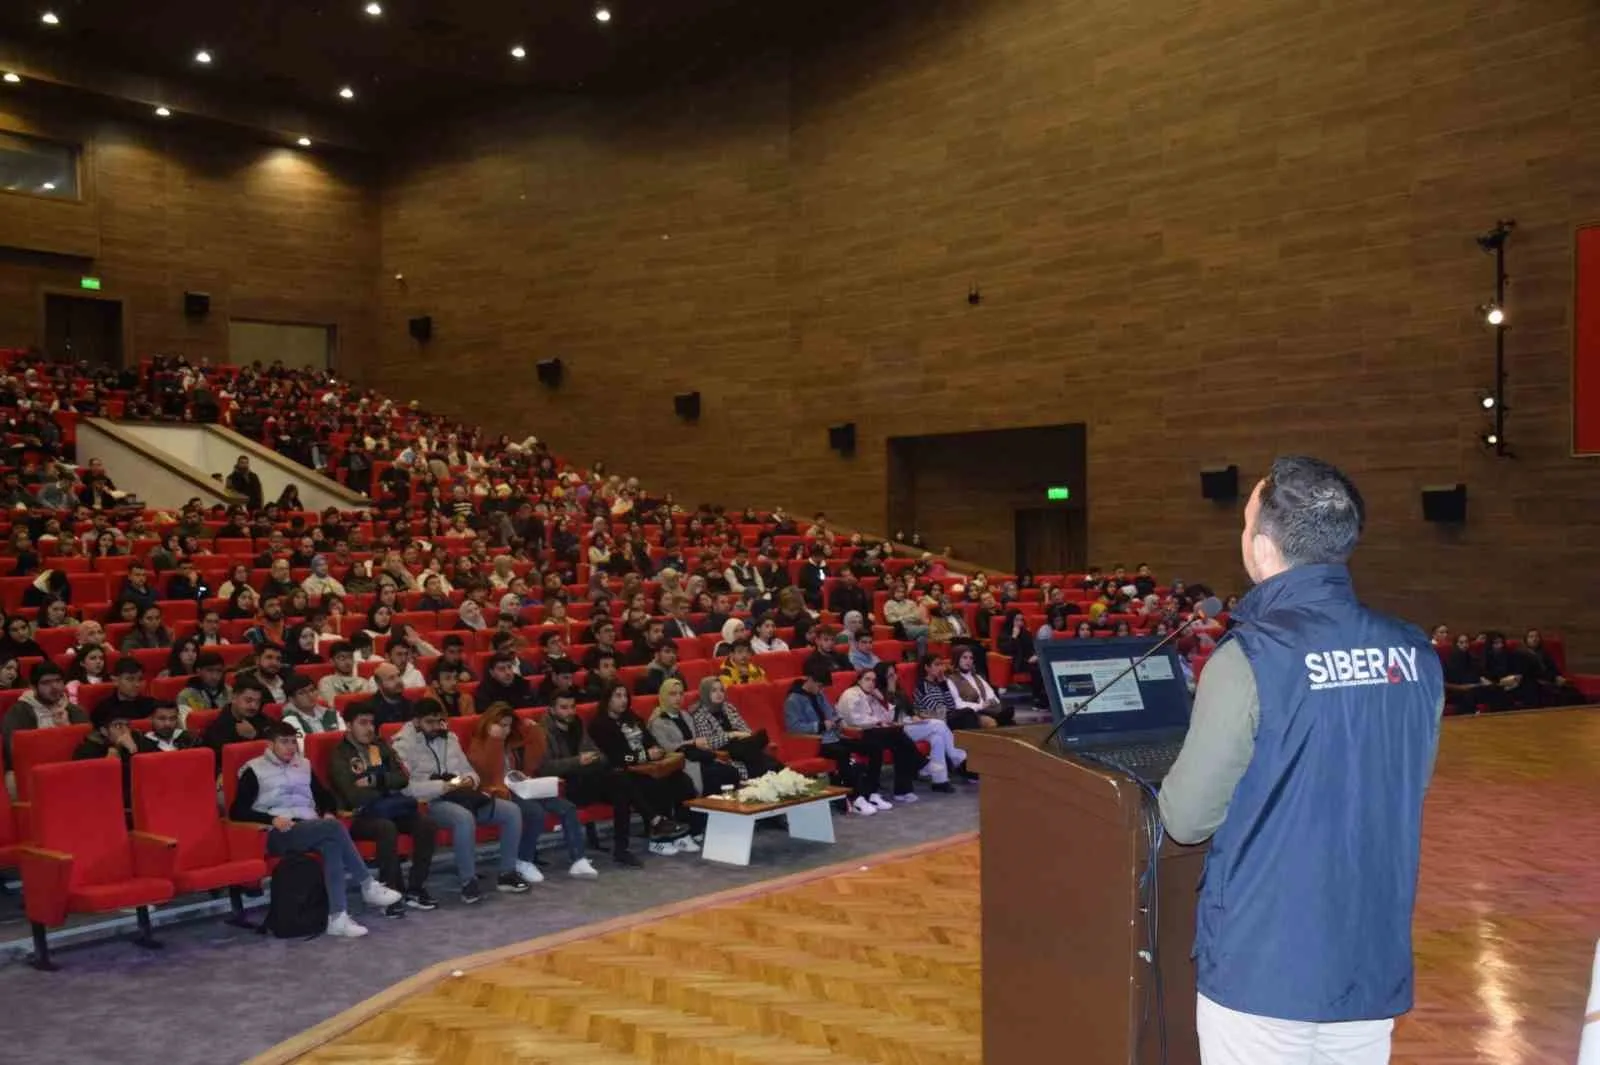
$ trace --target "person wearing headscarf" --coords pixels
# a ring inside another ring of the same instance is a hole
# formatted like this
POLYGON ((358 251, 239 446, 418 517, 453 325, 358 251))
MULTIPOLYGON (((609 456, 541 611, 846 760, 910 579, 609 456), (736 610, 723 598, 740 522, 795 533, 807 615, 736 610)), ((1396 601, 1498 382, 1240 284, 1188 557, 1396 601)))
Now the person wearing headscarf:
POLYGON ((721 659, 730 655, 734 646, 741 640, 748 640, 750 635, 748 627, 742 619, 736 618, 730 618, 721 627, 720 640, 713 650, 713 656, 721 659))
POLYGON ((760 776, 767 772, 782 768, 782 764, 768 753, 769 739, 765 730, 753 730, 729 699, 723 681, 716 677, 705 677, 700 681, 697 699, 692 711, 695 734, 706 737, 712 751, 725 752, 742 780, 760 776))
POLYGON ((344 585, 330 574, 326 555, 318 554, 311 559, 311 574, 300 584, 307 595, 319 598, 331 595, 344 597, 346 593, 344 585))

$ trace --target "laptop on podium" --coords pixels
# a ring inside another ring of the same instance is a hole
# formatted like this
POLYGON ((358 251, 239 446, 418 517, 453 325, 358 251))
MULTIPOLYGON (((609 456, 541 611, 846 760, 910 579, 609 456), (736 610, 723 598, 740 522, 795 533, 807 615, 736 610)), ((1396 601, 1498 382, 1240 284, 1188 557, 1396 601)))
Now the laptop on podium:
POLYGON ((1185 671, 1173 643, 1112 684, 1114 678, 1160 642, 1154 638, 1072 639, 1043 640, 1036 647, 1053 722, 1061 726, 1054 743, 1063 753, 1083 755, 1087 760, 1113 763, 1152 785, 1159 785, 1176 758, 1187 732, 1192 702, 1185 671), (1104 689, 1103 694, 1088 703, 1089 697, 1104 689))

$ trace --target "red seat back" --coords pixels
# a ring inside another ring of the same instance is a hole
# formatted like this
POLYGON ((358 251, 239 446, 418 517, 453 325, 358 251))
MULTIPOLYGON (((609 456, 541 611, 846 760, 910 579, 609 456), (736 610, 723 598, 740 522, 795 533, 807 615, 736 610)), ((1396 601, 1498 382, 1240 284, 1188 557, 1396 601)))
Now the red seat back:
POLYGON ((247 763, 262 754, 268 748, 267 740, 253 740, 225 745, 222 749, 221 768, 220 773, 223 795, 222 809, 230 812, 237 793, 237 785, 239 774, 247 763))
POLYGON ((73 751, 81 744, 91 729, 87 723, 54 728, 22 730, 14 733, 12 741, 12 757, 18 801, 29 801, 33 800, 33 777, 37 767, 71 760, 73 751))
POLYGON ((305 736, 304 754, 318 780, 326 787, 332 788, 328 769, 334 750, 345 737, 346 733, 339 731, 311 733, 305 736))
POLYGON ((33 840, 39 847, 72 855, 69 887, 114 883, 132 877, 132 864, 123 804, 121 760, 98 759, 40 765, 32 773, 34 804, 30 822, 33 840))
POLYGON ((180 871, 205 868, 222 864, 230 859, 223 825, 217 811, 214 755, 208 747, 141 756, 132 759, 132 796, 134 823, 138 829, 178 840, 175 868, 180 871))

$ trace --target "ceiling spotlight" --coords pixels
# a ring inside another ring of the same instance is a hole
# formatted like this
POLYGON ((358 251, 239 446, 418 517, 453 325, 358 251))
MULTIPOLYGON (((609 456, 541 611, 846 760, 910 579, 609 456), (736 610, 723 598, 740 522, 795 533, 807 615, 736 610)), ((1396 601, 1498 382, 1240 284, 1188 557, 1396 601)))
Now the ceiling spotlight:
POLYGON ((200 64, 205 65, 211 64, 213 60, 211 53, 207 50, 202 48, 195 53, 194 61, 200 64))
POLYGON ((312 142, 310 138, 302 136, 297 139, 296 143, 303 148, 308 148, 312 146, 312 142))
POLYGON ((604 6, 596 7, 594 14, 594 18, 601 23, 606 23, 611 21, 612 15, 610 9, 604 6))
POLYGON ((42 191, 54 191, 57 187, 54 182, 45 181, 40 187, 42 191))
POLYGON ((338 95, 342 98, 348 100, 354 98, 355 94, 354 90, 349 86, 344 86, 339 90, 338 95))
POLYGON ((510 50, 510 55, 514 58, 520 60, 524 59, 527 53, 524 47, 520 45, 515 45, 510 50))
POLYGON ((155 116, 163 118, 170 117, 171 112, 166 106, 157 106, 154 110, 155 116))
POLYGON ((382 5, 375 1, 366 4, 364 10, 369 16, 378 17, 383 14, 383 10, 382 5))
POLYGON ((1498 434, 1491 432, 1484 433, 1482 437, 1483 443, 1487 446, 1497 446, 1500 441, 1498 434))
POLYGON ((1485 394, 1480 399, 1480 405, 1485 410, 1493 410, 1497 402, 1495 396, 1485 394))
POLYGON ((1493 326, 1501 326, 1506 320, 1506 315, 1504 309, 1496 304, 1487 304, 1480 308, 1487 323, 1493 326))
POLYGON ((22 82, 20 76, 13 72, 6 72, 3 76, 4 82, 14 84, 22 82))
POLYGON ((58 25, 60 21, 59 17, 52 11, 47 11, 41 14, 40 20, 42 24, 53 26, 58 25))

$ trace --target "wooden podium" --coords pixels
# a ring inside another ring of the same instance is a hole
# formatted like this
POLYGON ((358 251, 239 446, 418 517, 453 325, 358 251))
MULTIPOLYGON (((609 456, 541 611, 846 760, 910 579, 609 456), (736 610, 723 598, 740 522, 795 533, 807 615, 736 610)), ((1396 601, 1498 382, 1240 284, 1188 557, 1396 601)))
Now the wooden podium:
MULTIPOLYGON (((1141 789, 1116 773, 1038 747, 1049 725, 960 733, 971 767, 980 774, 984 1065, 1029 1065, 1054 1058, 1078 1065, 1160 1065, 1160 1031, 1152 968, 1140 955, 1148 946, 1138 884, 1146 863, 1147 839, 1141 789)), ((1167 841, 1159 852, 1159 939, 1169 1065, 1199 1065, 1195 1026, 1195 976, 1190 954, 1194 938, 1196 892, 1206 848, 1178 846, 1167 841)))

